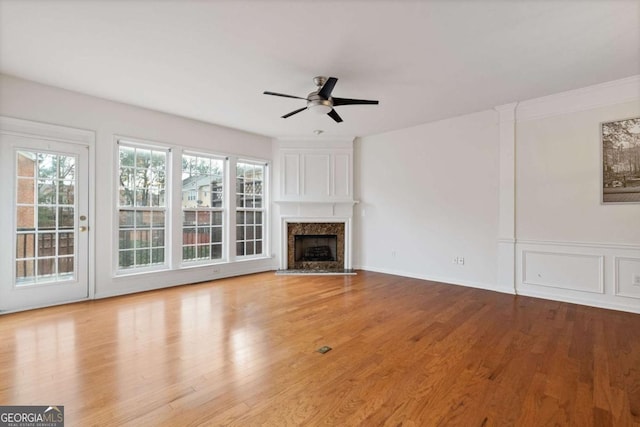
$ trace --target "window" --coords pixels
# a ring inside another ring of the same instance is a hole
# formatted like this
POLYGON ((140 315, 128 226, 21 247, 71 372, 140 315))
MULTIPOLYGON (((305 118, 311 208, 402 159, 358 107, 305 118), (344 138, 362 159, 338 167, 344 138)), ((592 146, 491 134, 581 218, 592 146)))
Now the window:
POLYGON ((236 256, 250 256, 263 254, 264 228, 265 215, 264 214, 264 192, 263 187, 266 165, 255 163, 239 161, 236 165, 236 256))
POLYGON ((210 260, 219 260, 223 258, 223 229, 224 159, 201 155, 183 154, 182 159, 182 257, 183 262, 210 260))
POLYGON ((268 170, 265 162, 241 160, 233 156, 228 157, 211 153, 190 151, 179 146, 171 147, 123 138, 118 140, 117 147, 118 159, 116 172, 119 187, 114 217, 118 225, 117 236, 114 232, 115 253, 114 267, 118 274, 127 274, 170 269, 170 270, 264 256, 267 214, 265 181, 268 170))
POLYGON ((119 186, 118 209, 119 226, 118 251, 118 269, 121 270, 161 265, 165 264, 166 197, 166 179, 168 150, 131 144, 119 141, 119 186))

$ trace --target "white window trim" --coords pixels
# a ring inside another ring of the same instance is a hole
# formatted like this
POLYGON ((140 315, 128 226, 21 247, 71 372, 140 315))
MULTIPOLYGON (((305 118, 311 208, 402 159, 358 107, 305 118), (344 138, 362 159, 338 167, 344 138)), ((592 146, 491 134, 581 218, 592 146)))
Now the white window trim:
POLYGON ((271 205, 270 207, 270 162, 259 159, 254 159, 243 157, 237 157, 233 165, 233 200, 232 204, 233 228, 229 228, 229 232, 233 234, 233 248, 229 248, 235 260, 240 261, 246 261, 260 259, 270 258, 269 250, 270 246, 269 231, 271 205), (235 200, 236 196, 236 169, 237 163, 245 163, 264 166, 263 177, 263 199, 262 208, 254 209, 242 209, 245 211, 262 212, 262 253, 249 255, 236 255, 236 247, 237 243, 236 236, 236 213, 238 210, 235 200))
POLYGON ((122 136, 114 136, 114 156, 113 181, 114 189, 113 193, 112 226, 113 234, 112 238, 113 246, 112 255, 113 259, 112 268, 114 277, 126 276, 154 272, 171 270, 172 249, 173 247, 170 230, 171 222, 170 218, 172 214, 171 203, 173 191, 172 190, 172 148, 170 145, 157 142, 122 136), (162 151, 166 151, 167 155, 165 165, 165 203, 164 210, 165 214, 164 223, 164 236, 165 240, 164 245, 164 262, 161 264, 157 264, 140 267, 135 267, 123 269, 119 268, 119 256, 120 252, 119 243, 119 213, 120 209, 119 200, 119 180, 120 164, 119 160, 120 150, 120 146, 139 148, 162 151))
POLYGON ((112 202, 112 270, 113 277, 124 277, 166 271, 177 271, 198 268, 203 268, 271 258, 270 250, 271 228, 271 187, 270 183, 271 165, 269 160, 208 151, 180 145, 147 140, 119 135, 114 135, 113 163, 114 167, 112 202), (125 269, 119 269, 119 147, 121 143, 128 146, 167 151, 165 192, 165 264, 125 269), (201 156, 225 160, 223 179, 224 192, 223 205, 223 255, 222 259, 202 260, 182 262, 182 154, 201 156), (236 166, 238 162, 252 163, 264 166, 263 189, 263 206, 261 210, 263 217, 262 254, 252 255, 236 256, 236 166))
POLYGON ((205 157, 223 161, 223 174, 222 178, 223 192, 223 204, 222 208, 211 208, 206 210, 210 212, 217 211, 222 213, 223 218, 222 225, 222 257, 219 259, 208 259, 184 260, 182 251, 184 247, 183 240, 183 225, 182 216, 185 208, 180 205, 179 212, 180 218, 176 223, 179 230, 179 240, 175 240, 179 246, 179 250, 176 249, 179 260, 178 264, 180 268, 190 268, 202 266, 217 265, 228 263, 228 252, 229 240, 227 221, 227 213, 229 209, 229 194, 230 187, 228 177, 229 161, 229 157, 215 153, 209 153, 201 151, 195 151, 186 149, 182 149, 179 156, 180 162, 180 168, 176 173, 179 177, 180 192, 182 196, 182 157, 185 155, 205 157))

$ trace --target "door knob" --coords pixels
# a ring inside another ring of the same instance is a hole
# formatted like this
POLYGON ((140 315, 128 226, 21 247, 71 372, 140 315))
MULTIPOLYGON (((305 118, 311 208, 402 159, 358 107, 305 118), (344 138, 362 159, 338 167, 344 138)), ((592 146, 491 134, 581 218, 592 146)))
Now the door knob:
POLYGON ((79 229, 80 232, 84 232, 87 231, 88 227, 86 226, 80 226, 79 229))

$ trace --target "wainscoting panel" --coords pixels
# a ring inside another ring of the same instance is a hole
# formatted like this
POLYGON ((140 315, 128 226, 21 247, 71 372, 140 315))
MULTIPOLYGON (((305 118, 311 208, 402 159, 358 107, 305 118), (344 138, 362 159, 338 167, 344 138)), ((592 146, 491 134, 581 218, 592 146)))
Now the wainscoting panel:
POLYGON ((300 195, 300 154, 286 154, 282 156, 284 165, 283 169, 283 173, 282 186, 283 184, 282 195, 291 197, 300 195))
POLYGON ((317 199, 325 199, 331 196, 330 189, 331 172, 330 167, 331 154, 310 154, 308 153, 303 155, 304 162, 303 177, 303 195, 317 199))
POLYGON ((640 258, 619 257, 615 257, 615 289, 616 295, 640 299, 640 258))
POLYGON ((629 244, 545 241, 526 240, 518 239, 516 243, 516 294, 592 306, 640 313, 640 246, 629 244))
POLYGON ((564 253, 540 252, 524 250, 522 254, 523 273, 522 284, 543 286, 589 292, 604 293, 603 265, 604 261, 604 256, 564 253))

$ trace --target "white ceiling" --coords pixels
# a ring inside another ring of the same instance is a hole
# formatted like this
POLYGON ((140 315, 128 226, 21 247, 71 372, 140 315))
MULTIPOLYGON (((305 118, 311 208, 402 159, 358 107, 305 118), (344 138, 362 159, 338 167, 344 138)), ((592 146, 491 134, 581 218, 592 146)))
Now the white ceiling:
POLYGON ((196 1, 0 0, 0 72, 109 99, 274 137, 311 136, 314 129, 324 129, 326 136, 365 136, 486 109, 499 105, 640 74, 640 0, 474 0, 434 1, 386 0, 196 1), (343 106, 336 109, 345 121, 339 124, 325 116, 306 111, 284 120, 280 116, 305 105, 305 101, 262 95, 264 89, 304 97, 315 88, 311 79, 318 74, 339 77, 333 96, 381 100, 379 106, 343 106))

